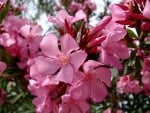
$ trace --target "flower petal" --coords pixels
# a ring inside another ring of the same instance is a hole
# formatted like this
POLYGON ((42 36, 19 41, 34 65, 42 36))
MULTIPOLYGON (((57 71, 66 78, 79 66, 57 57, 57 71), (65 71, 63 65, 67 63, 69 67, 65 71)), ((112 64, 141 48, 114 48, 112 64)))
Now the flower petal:
POLYGON ((128 58, 130 55, 130 53, 124 42, 120 41, 116 42, 115 42, 111 44, 111 48, 112 52, 118 56, 120 57, 118 58, 124 59, 128 58))
POLYGON ((107 89, 106 88, 102 82, 96 79, 94 81, 94 78, 91 82, 91 97, 94 102, 100 102, 106 97, 107 93, 107 89))
POLYGON ((31 26, 29 25, 25 25, 21 27, 20 31, 21 33, 25 38, 29 36, 30 34, 31 26))
POLYGON ((40 46, 41 48, 43 53, 47 56, 51 58, 56 58, 57 54, 59 54, 58 44, 58 40, 56 36, 52 34, 47 34, 43 39, 41 43, 40 42, 40 46))
POLYGON ((60 40, 61 44, 61 49, 62 53, 67 54, 68 54, 74 50, 75 50, 79 49, 79 45, 77 43, 73 38, 71 35, 67 34, 63 36, 63 38, 62 36, 60 40))
POLYGON ((100 67, 101 68, 96 68, 94 71, 96 75, 96 79, 97 78, 105 84, 105 85, 110 86, 111 82, 111 73, 109 69, 108 68, 100 67))
POLYGON ((2 62, 1 60, 0 63, 0 76, 7 67, 6 63, 2 62))
POLYGON ((30 67, 30 76, 36 76, 40 74, 45 76, 48 75, 54 74, 60 67, 59 63, 54 61, 55 60, 52 60, 41 56, 39 57, 38 57, 34 59, 35 63, 30 67))
POLYGON ((90 97, 90 84, 88 82, 81 80, 81 81, 73 85, 70 89, 70 94, 74 99, 85 100, 89 99, 90 97))
POLYGON ((79 68, 83 63, 86 59, 87 55, 84 51, 80 50, 79 51, 73 52, 70 56, 70 61, 71 63, 75 69, 75 71, 78 71, 79 68))
POLYGON ((67 83, 71 83, 73 81, 74 71, 71 65, 69 64, 67 65, 62 66, 56 77, 56 80, 67 83))
POLYGON ((113 54, 107 52, 103 49, 101 49, 100 60, 101 62, 107 65, 109 65, 119 69, 122 69, 123 67, 120 62, 118 57, 113 54))
POLYGON ((72 21, 72 23, 76 22, 80 20, 84 19, 84 21, 87 21, 87 17, 85 13, 86 12, 84 12, 81 10, 79 10, 75 15, 75 16, 72 21))
POLYGON ((145 7, 143 11, 143 15, 147 18, 150 19, 150 10, 149 12, 150 6, 150 1, 148 0, 146 0, 146 2, 145 7))
POLYGON ((93 71, 94 68, 100 66, 101 64, 102 63, 92 60, 88 60, 88 61, 84 63, 83 68, 84 72, 86 73, 90 71, 93 71))

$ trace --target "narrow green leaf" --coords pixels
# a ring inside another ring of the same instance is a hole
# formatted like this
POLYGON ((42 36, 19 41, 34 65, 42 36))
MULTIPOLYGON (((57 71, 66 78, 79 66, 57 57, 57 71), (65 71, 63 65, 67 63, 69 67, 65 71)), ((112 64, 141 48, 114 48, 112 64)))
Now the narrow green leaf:
POLYGON ((20 94, 16 96, 12 99, 9 100, 10 103, 13 104, 16 102, 18 101, 16 100, 19 100, 23 95, 23 93, 20 93, 20 94))
POLYGON ((9 0, 7 0, 7 2, 4 8, 1 10, 0 15, 0 24, 2 21, 6 16, 9 10, 10 5, 9 0))
POLYGON ((128 35, 132 38, 136 38, 137 36, 134 30, 128 29, 127 30, 128 35))

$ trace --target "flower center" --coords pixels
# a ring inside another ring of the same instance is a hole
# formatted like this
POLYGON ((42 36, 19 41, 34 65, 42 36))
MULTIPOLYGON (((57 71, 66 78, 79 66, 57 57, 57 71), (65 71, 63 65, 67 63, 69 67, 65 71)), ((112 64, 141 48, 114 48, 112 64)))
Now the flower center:
POLYGON ((64 65, 67 64, 69 59, 68 56, 64 55, 60 55, 59 58, 60 62, 64 65))

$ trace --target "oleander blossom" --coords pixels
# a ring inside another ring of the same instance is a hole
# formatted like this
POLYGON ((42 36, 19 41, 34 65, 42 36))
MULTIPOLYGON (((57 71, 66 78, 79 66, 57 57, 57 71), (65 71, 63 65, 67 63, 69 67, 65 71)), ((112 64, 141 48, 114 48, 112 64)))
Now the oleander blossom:
POLYGON ((117 24, 112 21, 110 21, 105 27, 105 29, 103 29, 103 33, 107 36, 104 41, 102 41, 100 48, 100 54, 99 61, 100 61, 104 64, 109 65, 115 68, 122 69, 123 67, 120 61, 120 59, 127 59, 130 55, 130 53, 125 43, 122 39, 124 38, 126 34, 126 30, 122 28, 123 27, 117 24))
MULTIPOLYGON (((56 80, 67 83, 71 83, 72 82, 75 75, 75 72, 77 72, 79 68, 85 60, 87 55, 83 50, 80 50, 78 43, 68 34, 65 35, 58 40, 58 39, 55 35, 49 34, 43 38, 43 39, 40 45, 41 47, 41 49, 44 55, 52 61, 55 65, 53 65, 53 68, 49 68, 49 71, 51 70, 57 72, 56 75, 56 80), (60 50, 59 47, 59 42, 57 41, 60 41, 60 50)), ((44 67, 48 69, 48 67, 44 67)), ((50 73, 53 74, 55 73, 50 73)))
POLYGON ((90 60, 86 62, 83 66, 83 68, 84 72, 82 73, 81 73, 83 77, 81 79, 74 83, 74 84, 70 89, 70 94, 73 98, 77 99, 82 100, 92 99, 93 102, 100 102, 106 97, 108 92, 107 91, 107 87, 111 86, 110 85, 111 78, 111 74, 109 69, 102 66, 102 68, 100 63, 92 60, 90 60))
POLYGON ((118 82, 117 83, 117 92, 121 94, 126 93, 132 93, 136 94, 140 93, 141 90, 139 85, 139 81, 135 80, 134 81, 130 75, 124 75, 126 76, 121 76, 118 82))

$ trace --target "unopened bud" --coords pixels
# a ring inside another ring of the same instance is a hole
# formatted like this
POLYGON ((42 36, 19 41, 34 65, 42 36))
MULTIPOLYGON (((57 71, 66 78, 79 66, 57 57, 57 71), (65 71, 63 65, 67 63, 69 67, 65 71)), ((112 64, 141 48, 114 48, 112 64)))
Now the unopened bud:
POLYGON ((141 28, 143 31, 150 32, 150 23, 148 22, 144 22, 141 24, 141 28))

